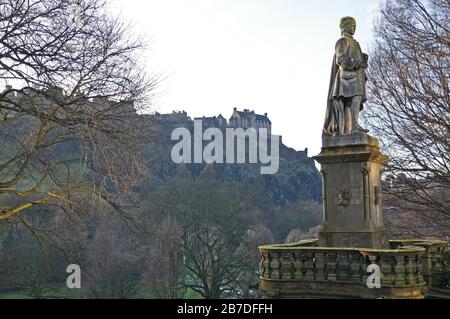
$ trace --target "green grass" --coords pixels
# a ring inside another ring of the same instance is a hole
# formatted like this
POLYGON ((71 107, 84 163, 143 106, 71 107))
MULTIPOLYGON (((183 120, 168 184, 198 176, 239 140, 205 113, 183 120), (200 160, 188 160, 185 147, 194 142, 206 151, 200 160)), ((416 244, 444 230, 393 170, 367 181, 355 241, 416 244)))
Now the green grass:
MULTIPOLYGON (((157 297, 152 291, 150 287, 142 283, 139 286, 138 290, 134 298, 141 299, 156 299, 157 297)), ((183 299, 202 299, 201 295, 193 290, 189 288, 184 292, 183 299)))
MULTIPOLYGON (((66 287, 65 283, 54 283, 48 285, 47 290, 44 294, 44 299, 82 299, 86 298, 86 293, 77 289, 70 289, 66 287)), ((32 296, 25 290, 18 290, 16 291, 1 293, 0 291, 0 299, 32 299, 32 296)))
POLYGON ((31 297, 27 295, 25 291, 23 291, 19 290, 21 291, 16 291, 4 293, 0 293, 0 299, 31 299, 31 297))
POLYGON ((188 288, 185 293, 184 295, 184 299, 202 299, 202 296, 197 292, 189 288, 188 288))
MULTIPOLYGON (((85 291, 77 289, 70 289, 65 286, 65 283, 54 283, 48 285, 48 290, 44 294, 44 299, 85 299, 89 298, 87 293, 85 291)), ((17 290, 15 291, 2 293, 0 291, 0 299, 33 299, 26 290, 17 290)), ((139 299, 154 299, 156 298, 149 287, 141 284, 134 298, 139 299)), ((190 289, 187 289, 182 299, 201 299, 201 296, 196 292, 190 289)))

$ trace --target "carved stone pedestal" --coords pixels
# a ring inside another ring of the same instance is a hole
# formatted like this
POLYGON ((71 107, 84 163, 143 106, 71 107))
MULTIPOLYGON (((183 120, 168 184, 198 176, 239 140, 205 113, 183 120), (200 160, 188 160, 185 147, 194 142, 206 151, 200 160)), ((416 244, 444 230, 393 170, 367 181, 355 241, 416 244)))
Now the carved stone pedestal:
POLYGON ((321 164, 321 170, 323 181, 323 207, 324 215, 323 228, 319 235, 319 245, 326 247, 351 247, 383 249, 388 247, 388 241, 385 235, 382 218, 381 187, 380 169, 387 157, 380 152, 378 140, 364 133, 338 136, 324 136, 322 142, 323 147, 321 153, 313 158, 321 164))

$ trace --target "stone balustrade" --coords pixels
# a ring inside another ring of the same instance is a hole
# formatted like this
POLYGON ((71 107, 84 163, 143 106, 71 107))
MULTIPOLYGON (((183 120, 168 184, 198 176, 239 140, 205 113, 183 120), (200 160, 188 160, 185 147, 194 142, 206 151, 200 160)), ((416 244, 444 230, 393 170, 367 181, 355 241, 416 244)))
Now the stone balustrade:
POLYGON ((441 256, 446 246, 446 242, 430 241, 394 241, 390 243, 391 249, 337 248, 333 247, 318 247, 317 239, 297 243, 263 246, 259 248, 262 256, 261 267, 261 293, 263 298, 328 298, 423 298, 425 288, 433 283, 433 274, 443 267, 441 256), (368 273, 366 268, 371 264, 376 264, 380 266, 381 274, 381 288, 370 289, 367 284, 368 273))
POLYGON ((414 240, 391 240, 390 243, 391 248, 395 248, 403 246, 410 246, 421 247, 426 250, 422 259, 424 280, 425 282, 424 293, 428 293, 434 289, 439 289, 441 285, 442 275, 446 269, 444 251, 448 248, 447 242, 435 240, 423 240, 418 239, 414 240))

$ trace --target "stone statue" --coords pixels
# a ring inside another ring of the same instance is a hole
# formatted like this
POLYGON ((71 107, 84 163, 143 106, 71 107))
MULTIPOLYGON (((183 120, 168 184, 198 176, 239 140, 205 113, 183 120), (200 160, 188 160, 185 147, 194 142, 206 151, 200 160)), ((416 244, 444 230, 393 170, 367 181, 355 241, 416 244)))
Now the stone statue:
POLYGON ((368 64, 368 55, 362 52, 359 44, 353 37, 356 30, 356 22, 354 18, 350 17, 345 17, 340 20, 340 25, 342 37, 337 42, 335 48, 335 54, 333 59, 325 121, 323 135, 340 135, 351 134, 359 132, 367 133, 368 131, 360 126, 358 122, 360 112, 366 100, 366 71, 368 64))

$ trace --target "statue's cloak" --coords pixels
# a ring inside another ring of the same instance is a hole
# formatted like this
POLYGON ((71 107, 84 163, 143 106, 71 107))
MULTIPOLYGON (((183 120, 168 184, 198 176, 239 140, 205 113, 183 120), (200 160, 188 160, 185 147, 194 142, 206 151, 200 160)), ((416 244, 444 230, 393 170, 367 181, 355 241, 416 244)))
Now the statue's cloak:
POLYGON ((336 63, 336 55, 334 55, 333 58, 331 70, 330 81, 329 86, 327 103, 325 119, 323 131, 323 135, 333 135, 333 133, 337 131, 337 116, 335 108, 333 106, 333 93, 334 85, 336 77, 339 67, 336 63))
POLYGON ((335 105, 337 99, 346 98, 351 98, 355 96, 362 96, 363 100, 360 106, 360 110, 363 110, 363 105, 366 99, 365 84, 367 79, 365 69, 360 67, 355 63, 362 60, 363 53, 358 42, 352 38, 342 37, 336 44, 336 48, 332 63, 328 95, 326 112, 323 131, 323 135, 333 135, 339 131, 338 119, 339 119, 338 109, 335 105), (337 59, 342 62, 339 62, 341 66, 337 65, 337 59))

